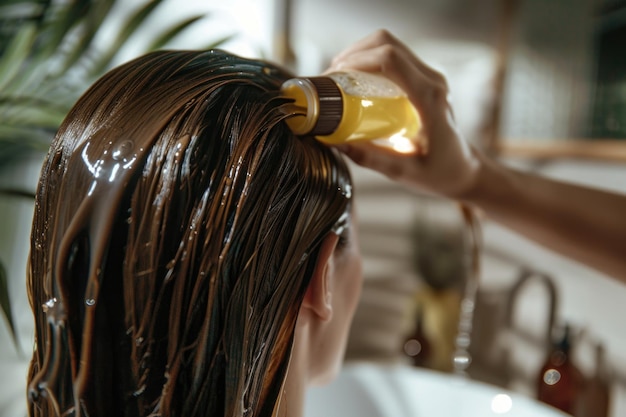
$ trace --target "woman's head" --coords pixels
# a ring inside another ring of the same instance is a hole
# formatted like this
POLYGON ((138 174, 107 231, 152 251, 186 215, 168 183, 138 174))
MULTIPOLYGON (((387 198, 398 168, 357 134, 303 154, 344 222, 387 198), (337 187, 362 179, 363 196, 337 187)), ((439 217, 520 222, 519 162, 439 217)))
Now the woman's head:
POLYGON ((267 63, 242 59, 219 51, 197 52, 163 52, 146 55, 107 73, 77 102, 56 136, 42 171, 33 226, 29 278, 29 293, 36 320, 36 348, 31 365, 29 393, 32 415, 146 415, 271 415, 280 392, 289 361, 296 322, 303 306, 317 312, 311 281, 327 272, 328 259, 341 261, 342 239, 350 234, 349 219, 351 193, 348 169, 336 152, 309 138, 294 137, 285 125, 278 88, 289 74, 267 63))

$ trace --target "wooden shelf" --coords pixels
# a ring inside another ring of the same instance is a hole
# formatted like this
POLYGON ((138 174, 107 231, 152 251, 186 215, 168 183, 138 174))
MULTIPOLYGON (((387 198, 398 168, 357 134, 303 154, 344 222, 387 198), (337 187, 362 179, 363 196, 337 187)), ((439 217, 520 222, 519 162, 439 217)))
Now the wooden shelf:
POLYGON ((536 159, 571 158, 584 159, 593 159, 626 162, 626 140, 581 139, 571 139, 555 140, 548 142, 544 140, 516 139, 501 139, 496 143, 495 148, 496 153, 501 156, 506 156, 536 159))

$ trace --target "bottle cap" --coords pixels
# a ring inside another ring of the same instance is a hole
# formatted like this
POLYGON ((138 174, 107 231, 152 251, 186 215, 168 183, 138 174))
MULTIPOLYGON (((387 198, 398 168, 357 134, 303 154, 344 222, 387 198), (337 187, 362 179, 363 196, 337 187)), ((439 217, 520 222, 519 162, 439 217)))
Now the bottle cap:
POLYGON ((336 83, 330 77, 310 77, 309 79, 317 91, 319 110, 318 117, 316 122, 310 133, 312 135, 330 135, 336 130, 340 123, 343 115, 343 98, 340 90, 336 83))

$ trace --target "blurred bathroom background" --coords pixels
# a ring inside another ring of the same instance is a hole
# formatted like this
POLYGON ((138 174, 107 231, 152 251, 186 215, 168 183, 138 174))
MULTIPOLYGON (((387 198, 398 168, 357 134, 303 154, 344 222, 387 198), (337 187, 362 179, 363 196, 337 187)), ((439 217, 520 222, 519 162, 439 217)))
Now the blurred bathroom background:
MULTIPOLYGON (((275 60, 301 75, 320 74, 336 53, 379 28, 386 28, 408 44, 415 53, 448 76, 456 118, 463 136, 507 164, 560 179, 626 193, 626 1, 619 0, 165 0, 118 54, 115 64, 136 56, 167 21, 206 14, 166 46, 172 48, 196 49, 215 39, 230 39, 219 46, 242 55, 275 60)), ((546 381, 544 366, 568 329, 568 360, 583 383, 579 390, 561 395, 588 399, 588 405, 608 394, 609 412, 577 411, 582 416, 626 416, 626 331, 624 326, 626 286, 571 260, 552 253, 480 216, 482 235, 481 268, 476 295, 467 300, 469 236, 457 205, 432 196, 408 192, 378 174, 353 166, 365 276, 364 289, 351 332, 346 363, 404 364, 447 374, 464 372, 469 378, 536 399, 546 381), (469 310, 473 319, 466 363, 452 360, 458 347, 459 317, 469 310)), ((18 333, 17 348, 5 320, 0 318, 0 417, 20 417, 25 381, 24 371, 32 341, 31 315, 23 286, 33 203, 26 195, 0 195, 0 258, 6 269, 14 322, 18 333)), ((34 153, 0 167, 0 188, 34 193, 42 154, 34 153)), ((98 36, 103 45, 121 30, 122 18, 142 6, 144 0, 119 1, 98 36)))

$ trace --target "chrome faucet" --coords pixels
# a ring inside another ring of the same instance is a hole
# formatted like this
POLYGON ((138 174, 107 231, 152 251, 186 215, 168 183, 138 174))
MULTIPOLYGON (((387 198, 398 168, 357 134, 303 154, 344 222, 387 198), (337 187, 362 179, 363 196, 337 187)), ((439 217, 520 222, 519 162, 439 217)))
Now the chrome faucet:
POLYGON ((545 333, 547 347, 553 342, 553 331, 556 319, 556 313, 558 305, 558 300, 556 287, 552 278, 548 275, 542 272, 531 270, 523 267, 518 278, 508 293, 508 297, 506 307, 506 314, 505 325, 509 329, 513 327, 513 313, 518 294, 525 284, 533 279, 537 279, 544 284, 549 296, 549 306, 547 327, 545 333))

